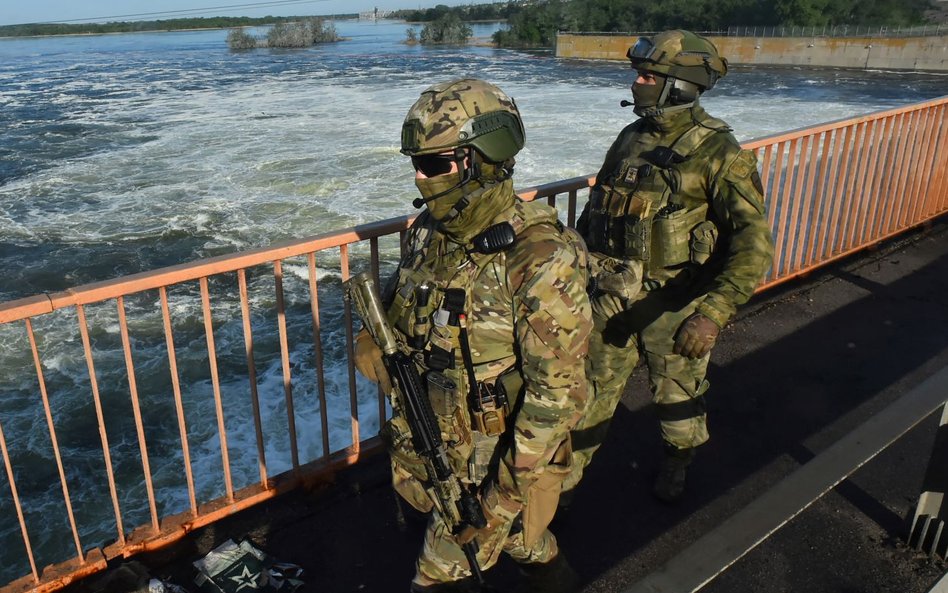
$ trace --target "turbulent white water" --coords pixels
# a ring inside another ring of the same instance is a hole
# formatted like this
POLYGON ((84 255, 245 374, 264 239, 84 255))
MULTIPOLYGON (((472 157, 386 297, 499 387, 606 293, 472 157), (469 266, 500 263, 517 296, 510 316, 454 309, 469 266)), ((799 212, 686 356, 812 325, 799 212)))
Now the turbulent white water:
MULTIPOLYGON (((521 187, 594 172, 614 136, 634 115, 617 104, 629 96, 630 72, 623 63, 557 60, 547 55, 486 48, 427 48, 403 46, 404 23, 337 23, 346 42, 303 50, 228 51, 224 31, 0 40, 0 301, 410 213, 415 192, 409 161, 398 153, 401 122, 408 107, 429 83, 473 75, 495 82, 518 101, 527 128, 527 147, 518 157, 516 184, 521 187)), ((702 101, 711 113, 728 120, 741 140, 944 95, 947 78, 921 74, 736 68, 702 101)), ((67 461, 67 476, 85 546, 115 538, 115 529, 89 381, 74 314, 62 313, 35 322, 57 433, 67 461)), ((0 328, 0 421, 17 469, 16 478, 40 564, 62 560, 73 552, 67 526, 30 352, 22 324, 0 328)), ((161 512, 181 512, 188 504, 160 313, 154 294, 127 299, 148 447, 161 512)), ((88 310, 125 528, 149 521, 115 305, 113 301, 88 310)), ((221 495, 222 463, 207 359, 183 355, 191 343, 203 349, 204 332, 196 286, 170 291, 194 469, 200 498, 221 495)), ((236 487, 259 478, 238 302, 229 296, 214 302, 228 445, 236 487)), ((290 468, 285 402, 275 320, 264 312, 274 305, 272 277, 263 272, 250 279, 258 355, 256 368, 270 475, 290 468)), ((305 462, 323 455, 304 260, 285 263, 300 459, 305 462)), ((319 259, 327 369, 325 381, 332 450, 349 444, 349 385, 345 366, 336 252, 319 259)), ((0 474, 0 583, 29 571, 4 472, 0 474)), ((359 383, 362 436, 377 432, 377 404, 367 383, 359 383)), ((235 294, 235 281, 211 284, 215 294, 235 294)), ((392 259, 396 246, 383 242, 383 258, 392 259)), ((493 27, 481 26, 475 34, 487 35, 493 27)))

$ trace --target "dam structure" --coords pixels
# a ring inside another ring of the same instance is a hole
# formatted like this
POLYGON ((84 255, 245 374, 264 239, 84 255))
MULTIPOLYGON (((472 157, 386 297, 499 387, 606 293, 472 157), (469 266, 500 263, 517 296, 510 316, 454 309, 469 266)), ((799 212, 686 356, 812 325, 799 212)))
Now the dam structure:
MULTIPOLYGON (((854 33, 850 36, 825 36, 815 29, 810 36, 794 31, 792 36, 775 35, 762 28, 759 35, 750 28, 738 28, 733 34, 705 33, 732 65, 749 66, 819 67, 869 70, 898 70, 918 72, 948 72, 948 27, 938 27, 929 35, 896 37, 854 33)), ((579 33, 563 32, 556 35, 555 55, 561 58, 624 60, 628 49, 639 35, 630 33, 579 33)))
MULTIPOLYGON (((726 331, 713 361, 711 411, 715 437, 691 481, 694 495, 683 507, 662 510, 646 494, 658 447, 641 377, 633 380, 601 456, 555 533, 592 591, 884 590, 898 582, 906 593, 923 593, 944 572, 939 559, 929 561, 896 542, 903 512, 914 507, 948 388, 948 227, 948 96, 742 142, 757 154, 776 248, 773 266, 748 309, 726 331), (838 583, 787 583, 791 579, 839 579, 838 583)), ((396 247, 415 217, 404 216, 1 303, 0 325, 17 329, 21 338, 5 346, 17 352, 20 373, 35 385, 36 438, 48 439, 50 453, 41 471, 62 495, 61 540, 69 543, 66 559, 35 548, 24 501, 35 492, 17 487, 30 468, 15 462, 15 445, 5 438, 0 417, 0 448, 12 519, 18 524, 21 576, 0 586, 0 593, 97 591, 95 577, 132 558, 188 587, 189 564, 228 537, 250 536, 280 560, 305 565, 307 589, 315 591, 406 590, 422 527, 393 501, 377 426, 391 413, 385 398, 357 376, 352 359, 356 323, 339 285, 361 270, 384 276, 383 247, 396 247), (101 468, 71 467, 58 441, 52 402, 62 382, 49 382, 65 349, 85 364, 87 393, 101 445, 101 468), (104 513, 115 526, 105 542, 84 537, 89 528, 73 509, 70 488, 79 473, 101 486, 104 513), (186 350, 207 360, 207 405, 201 415, 187 408, 176 362, 186 350), (190 438, 199 423, 213 432, 218 456, 213 488, 197 488, 190 438), (108 405, 121 398, 134 455, 114 457, 108 405), (164 430, 175 434, 177 446, 157 461, 153 430, 145 430, 143 414, 165 413, 164 430), (286 429, 266 436, 260 409, 278 398, 286 429), (345 367, 343 398, 327 390, 329 363, 345 367), (172 472, 181 488, 177 507, 155 496, 172 472), (49 343, 47 330, 67 323, 75 332, 69 343, 49 343), (279 386, 257 381, 262 360, 280 370, 279 386), (255 442, 255 459, 234 459, 230 442, 255 442), (143 479, 132 490, 120 488, 115 475, 133 468, 143 479), (310 366, 302 374, 296 340, 305 325, 310 366), (99 382, 105 366, 123 376, 120 392, 99 382), (267 442, 283 442, 287 468, 275 463, 267 442), (142 378, 161 373, 168 391, 153 393, 142 378), (309 460, 299 445, 304 437, 317 440, 319 453, 309 460), (347 406, 347 422, 330 422, 330 406, 347 406), (276 339, 260 339, 260 328, 274 326, 276 339), (299 396, 303 384, 315 385, 307 402, 299 396)), ((564 224, 574 224, 596 176, 586 175, 521 189, 519 196, 557 206, 564 224)), ((508 564, 489 577, 506 584, 515 570, 508 564)))

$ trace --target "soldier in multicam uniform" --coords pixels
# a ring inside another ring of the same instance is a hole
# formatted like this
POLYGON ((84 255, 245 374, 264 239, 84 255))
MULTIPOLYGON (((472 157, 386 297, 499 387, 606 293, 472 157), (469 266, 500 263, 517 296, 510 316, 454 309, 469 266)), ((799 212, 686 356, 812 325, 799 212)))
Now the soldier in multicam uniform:
POLYGON ((727 72, 727 64, 710 41, 691 32, 676 30, 640 38, 627 54, 638 75, 631 89, 638 119, 621 131, 609 150, 577 226, 589 246, 594 279, 591 297, 595 329, 591 338, 589 375, 593 391, 587 412, 574 432, 574 471, 563 487, 571 491, 602 441, 626 383, 640 356, 644 354, 666 454, 653 491, 663 501, 674 502, 683 495, 687 467, 695 455, 695 448, 708 440, 705 394, 710 383, 705 379, 711 349, 720 331, 742 303, 746 302, 772 262, 773 242, 764 211, 763 192, 754 152, 742 150, 725 122, 708 115, 698 104, 698 97, 727 72))
MULTIPOLYGON (((511 177, 515 155, 524 145, 524 132, 517 106, 499 88, 480 80, 464 79, 431 86, 413 105, 404 121, 401 152, 411 156, 421 197, 414 204, 427 206, 409 232, 400 266, 383 293, 390 320, 405 348, 411 351, 422 375, 455 473, 478 498, 488 521, 487 527, 462 534, 451 533, 426 490, 424 465, 414 452, 402 412, 398 408, 384 430, 391 454, 394 487, 415 508, 431 515, 411 588, 414 592, 481 591, 458 544, 476 538, 478 564, 483 571, 494 564, 503 550, 521 565, 529 591, 571 591, 577 580, 547 527, 555 511, 562 481, 570 471, 570 430, 586 408, 587 388, 584 365, 592 324, 587 289, 587 255, 581 237, 558 221, 556 211, 545 204, 521 201, 514 193, 511 177)), ((356 360, 361 373, 389 388, 376 345, 364 331, 356 340, 356 360)))

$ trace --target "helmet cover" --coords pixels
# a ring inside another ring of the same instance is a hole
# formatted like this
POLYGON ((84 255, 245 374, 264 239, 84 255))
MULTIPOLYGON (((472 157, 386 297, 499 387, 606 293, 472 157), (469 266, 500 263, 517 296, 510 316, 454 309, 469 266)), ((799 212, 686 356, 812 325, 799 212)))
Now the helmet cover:
POLYGON ((727 74, 727 60, 719 55, 716 46, 706 38, 686 30, 669 30, 650 37, 642 37, 627 51, 627 56, 635 69, 653 72, 695 84, 703 91, 711 89, 718 79, 727 74))
POLYGON ((524 145, 525 133, 519 111, 514 101, 493 84, 477 79, 459 79, 431 86, 425 90, 410 109, 403 124, 401 140, 401 153, 412 156, 438 153, 457 148, 472 147, 488 162, 503 163, 517 154, 524 145))

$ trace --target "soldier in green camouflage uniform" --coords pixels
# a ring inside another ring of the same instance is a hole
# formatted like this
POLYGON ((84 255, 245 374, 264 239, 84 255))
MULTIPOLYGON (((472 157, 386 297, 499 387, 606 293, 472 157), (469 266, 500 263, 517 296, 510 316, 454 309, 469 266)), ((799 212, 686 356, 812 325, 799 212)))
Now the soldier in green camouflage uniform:
MULTIPOLYGON (((402 152, 411 156, 421 197, 415 204, 428 206, 409 231, 399 268, 384 292, 388 316, 406 351, 412 352, 425 381, 454 472, 478 498, 488 521, 486 528, 461 534, 451 533, 426 488, 427 472, 414 450, 402 412, 396 408, 384 431, 390 447, 395 490, 418 510, 432 512, 411 588, 414 592, 479 591, 459 543, 476 537, 478 563, 483 571, 494 564, 503 550, 520 563, 535 590, 566 591, 576 583, 548 528, 571 460, 569 434, 588 401, 584 363, 593 322, 586 290, 586 250, 579 234, 560 225, 554 209, 541 203, 519 201, 510 179, 515 155, 523 145, 525 132, 515 103, 496 87, 480 80, 462 79, 429 87, 408 112, 402 131, 402 152)), ((370 379, 387 382, 373 343, 364 332, 357 339, 357 366, 370 379)))
POLYGON ((590 249, 595 289, 591 296, 595 327, 591 340, 589 376, 594 389, 589 409, 574 433, 574 470, 564 489, 573 488, 602 440, 627 381, 640 356, 644 356, 654 403, 660 420, 666 455, 653 492, 664 501, 676 501, 683 493, 686 469, 697 447, 709 439, 704 396, 709 384, 705 377, 711 349, 720 330, 749 297, 771 264, 773 251, 755 153, 741 149, 726 123, 707 114, 698 103, 698 97, 727 72, 727 64, 710 41, 691 32, 676 30, 640 39, 627 53, 638 76, 632 89, 637 120, 625 128, 610 147, 578 226, 590 249))

